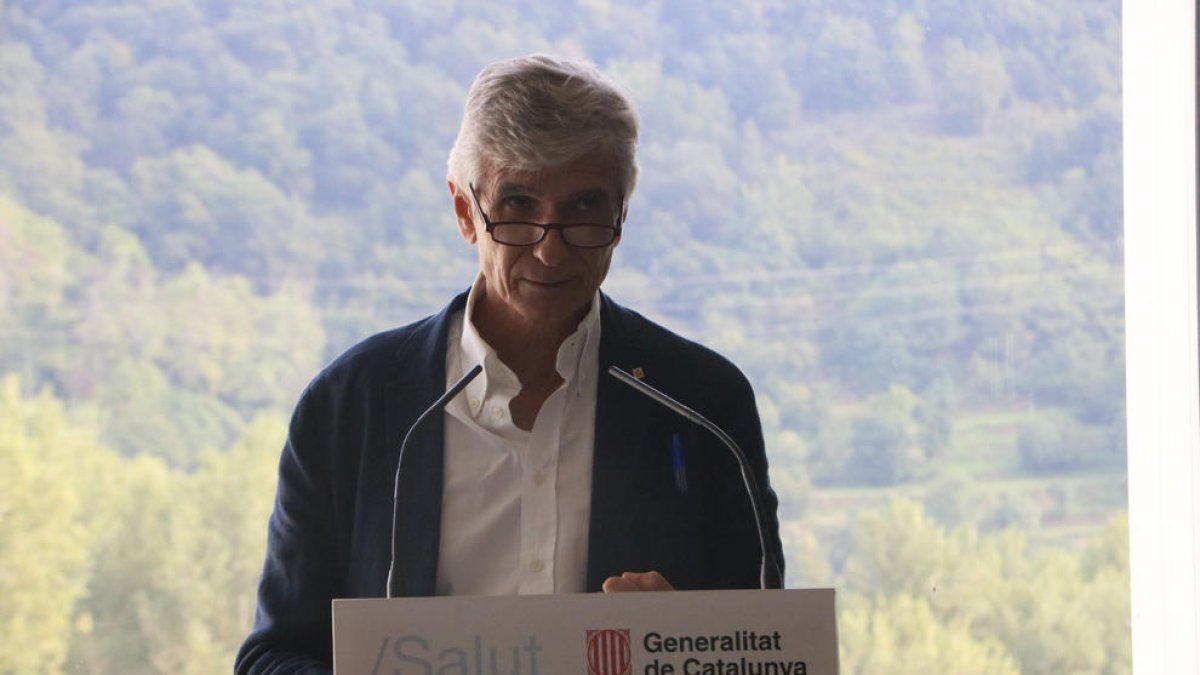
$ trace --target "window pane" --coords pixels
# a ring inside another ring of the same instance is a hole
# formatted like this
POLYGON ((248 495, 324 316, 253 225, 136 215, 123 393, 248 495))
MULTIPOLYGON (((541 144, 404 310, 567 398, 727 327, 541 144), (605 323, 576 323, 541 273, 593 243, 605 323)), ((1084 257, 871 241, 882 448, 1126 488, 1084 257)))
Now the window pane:
POLYGON ((606 289, 615 299, 731 357, 757 389, 788 553, 788 585, 838 587, 844 672, 1006 672, 1128 672, 1130 659, 1125 452, 1119 3, 997 2, 627 2, 616 0, 506 8, 483 2, 265 3, 10 0, 0 5, 0 460, 0 582, 0 643, 30 646, 0 657, 0 672, 224 672, 251 622, 278 455, 291 405, 322 364, 366 335, 428 315, 471 282, 477 262, 457 233, 443 172, 470 79, 489 60, 536 50, 586 55, 633 95, 643 123, 639 181, 606 289))

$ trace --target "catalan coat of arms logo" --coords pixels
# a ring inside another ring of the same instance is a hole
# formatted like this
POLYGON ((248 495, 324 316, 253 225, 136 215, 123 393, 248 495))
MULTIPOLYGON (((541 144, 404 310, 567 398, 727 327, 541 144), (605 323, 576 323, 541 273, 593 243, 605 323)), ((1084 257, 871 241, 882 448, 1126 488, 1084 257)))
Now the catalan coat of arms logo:
POLYGON ((587 653, 588 675, 631 675, 630 629, 603 629, 601 630, 587 630, 587 653))

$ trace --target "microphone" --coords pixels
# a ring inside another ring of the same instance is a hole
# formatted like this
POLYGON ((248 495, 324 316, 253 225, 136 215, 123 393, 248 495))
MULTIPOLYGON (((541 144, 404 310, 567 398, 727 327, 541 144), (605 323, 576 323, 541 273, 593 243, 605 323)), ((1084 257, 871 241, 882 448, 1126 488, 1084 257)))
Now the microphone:
POLYGON ((439 411, 475 378, 483 371, 482 365, 477 364, 456 382, 424 411, 417 418, 409 428, 401 444, 394 481, 394 488, 393 519, 391 531, 391 557, 387 579, 386 597, 390 599, 396 596, 399 584, 399 580, 396 574, 397 548, 397 528, 401 471, 405 451, 414 432, 432 414, 439 411))
POLYGON ((762 493, 750 469, 744 453, 734 440, 722 429, 699 413, 652 386, 638 379, 616 366, 610 366, 607 373, 663 406, 710 432, 720 440, 733 454, 738 464, 745 489, 750 501, 759 541, 761 554, 760 587, 764 589, 782 589, 782 575, 775 558, 768 549, 765 527, 761 513, 762 493))

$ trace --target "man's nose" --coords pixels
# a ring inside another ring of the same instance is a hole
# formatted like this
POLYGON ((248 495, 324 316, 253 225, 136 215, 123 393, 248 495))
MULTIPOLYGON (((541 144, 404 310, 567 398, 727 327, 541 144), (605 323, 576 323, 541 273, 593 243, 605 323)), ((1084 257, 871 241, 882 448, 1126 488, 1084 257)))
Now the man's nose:
POLYGON ((562 230, 558 228, 552 228, 547 231, 545 237, 539 242, 533 245, 533 254, 542 264, 548 267, 553 267, 562 263, 569 255, 571 246, 564 240, 562 230))

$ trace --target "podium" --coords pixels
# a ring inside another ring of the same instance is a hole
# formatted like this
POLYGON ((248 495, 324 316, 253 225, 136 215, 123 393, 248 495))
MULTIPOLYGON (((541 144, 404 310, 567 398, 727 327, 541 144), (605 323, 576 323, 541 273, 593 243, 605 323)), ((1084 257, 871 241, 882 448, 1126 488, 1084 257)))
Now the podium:
POLYGON ((830 589, 790 590, 692 591, 485 597, 451 597, 339 600, 333 601, 334 675, 837 675, 838 665, 834 591, 830 589))

